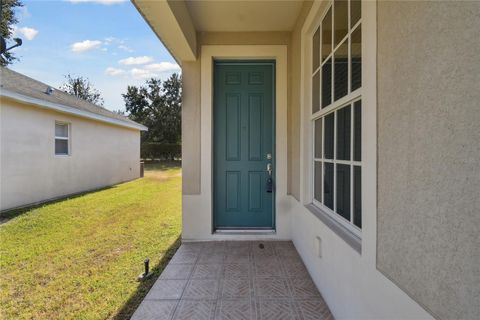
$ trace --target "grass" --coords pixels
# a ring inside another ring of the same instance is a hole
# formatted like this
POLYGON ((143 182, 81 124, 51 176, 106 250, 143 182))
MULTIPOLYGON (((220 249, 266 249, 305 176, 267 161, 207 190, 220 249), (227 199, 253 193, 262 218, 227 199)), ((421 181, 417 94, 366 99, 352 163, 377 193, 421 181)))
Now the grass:
POLYGON ((181 171, 177 164, 146 165, 145 178, 125 183, 109 188, 15 213, 12 219, 0 226, 0 319, 129 319, 132 314, 180 244, 181 218, 181 171), (143 272, 143 261, 148 256, 155 276, 142 283, 136 281, 137 276, 143 272))

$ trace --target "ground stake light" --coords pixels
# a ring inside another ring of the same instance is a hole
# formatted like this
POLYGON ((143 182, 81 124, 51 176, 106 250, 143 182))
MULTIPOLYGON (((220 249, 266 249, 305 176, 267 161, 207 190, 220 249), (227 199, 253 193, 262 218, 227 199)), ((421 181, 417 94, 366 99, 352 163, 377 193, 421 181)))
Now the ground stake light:
POLYGON ((139 280, 137 281, 143 281, 150 277, 152 274, 149 270, 149 258, 146 258, 144 261, 144 273, 140 274, 137 279, 139 280))

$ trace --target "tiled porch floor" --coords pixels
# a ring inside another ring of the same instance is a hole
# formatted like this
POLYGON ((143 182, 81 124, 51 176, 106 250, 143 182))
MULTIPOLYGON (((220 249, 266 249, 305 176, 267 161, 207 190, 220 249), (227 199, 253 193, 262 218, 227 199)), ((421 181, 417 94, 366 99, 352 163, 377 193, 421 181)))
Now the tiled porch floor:
POLYGON ((289 319, 334 319, 311 279, 292 242, 282 241, 250 242, 217 242, 183 243, 131 319, 140 320, 154 319, 158 320, 171 319, 227 319, 231 320, 244 319, 278 320, 289 319))

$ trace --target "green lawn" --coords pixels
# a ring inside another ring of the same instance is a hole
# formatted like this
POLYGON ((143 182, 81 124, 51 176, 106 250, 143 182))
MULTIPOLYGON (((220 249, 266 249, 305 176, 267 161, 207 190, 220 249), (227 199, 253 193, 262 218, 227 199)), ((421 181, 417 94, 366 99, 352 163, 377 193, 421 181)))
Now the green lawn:
POLYGON ((181 172, 179 167, 174 165, 151 165, 146 167, 145 178, 140 179, 29 210, 16 216, 0 227, 0 319, 129 319, 132 314, 179 245, 181 228, 181 172), (156 276, 141 284, 135 280, 143 270, 143 259, 149 257, 156 276))

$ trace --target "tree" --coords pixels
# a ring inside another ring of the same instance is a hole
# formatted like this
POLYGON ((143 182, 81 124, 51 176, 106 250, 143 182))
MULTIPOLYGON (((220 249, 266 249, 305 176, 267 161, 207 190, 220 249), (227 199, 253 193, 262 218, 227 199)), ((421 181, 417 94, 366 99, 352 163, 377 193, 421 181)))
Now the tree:
MULTIPOLYGON (((2 6, 2 11, 0 23, 0 35, 6 40, 11 39, 13 35, 14 31, 13 27, 18 21, 15 15, 15 8, 24 6, 20 0, 1 0, 2 6)), ((0 55, 0 66, 6 66, 12 63, 17 59, 13 53, 10 51, 0 55)))
POLYGON ((179 143, 181 140, 181 106, 182 102, 181 75, 174 73, 167 80, 163 81, 154 78, 147 80, 144 86, 128 86, 126 94, 122 94, 126 105, 126 110, 129 115, 129 118, 146 126, 150 130, 142 135, 142 142, 179 143))
POLYGON ((59 88, 65 92, 92 103, 98 105, 103 106, 104 102, 99 91, 95 89, 88 79, 80 76, 76 77, 69 74, 65 76, 66 82, 59 88))

